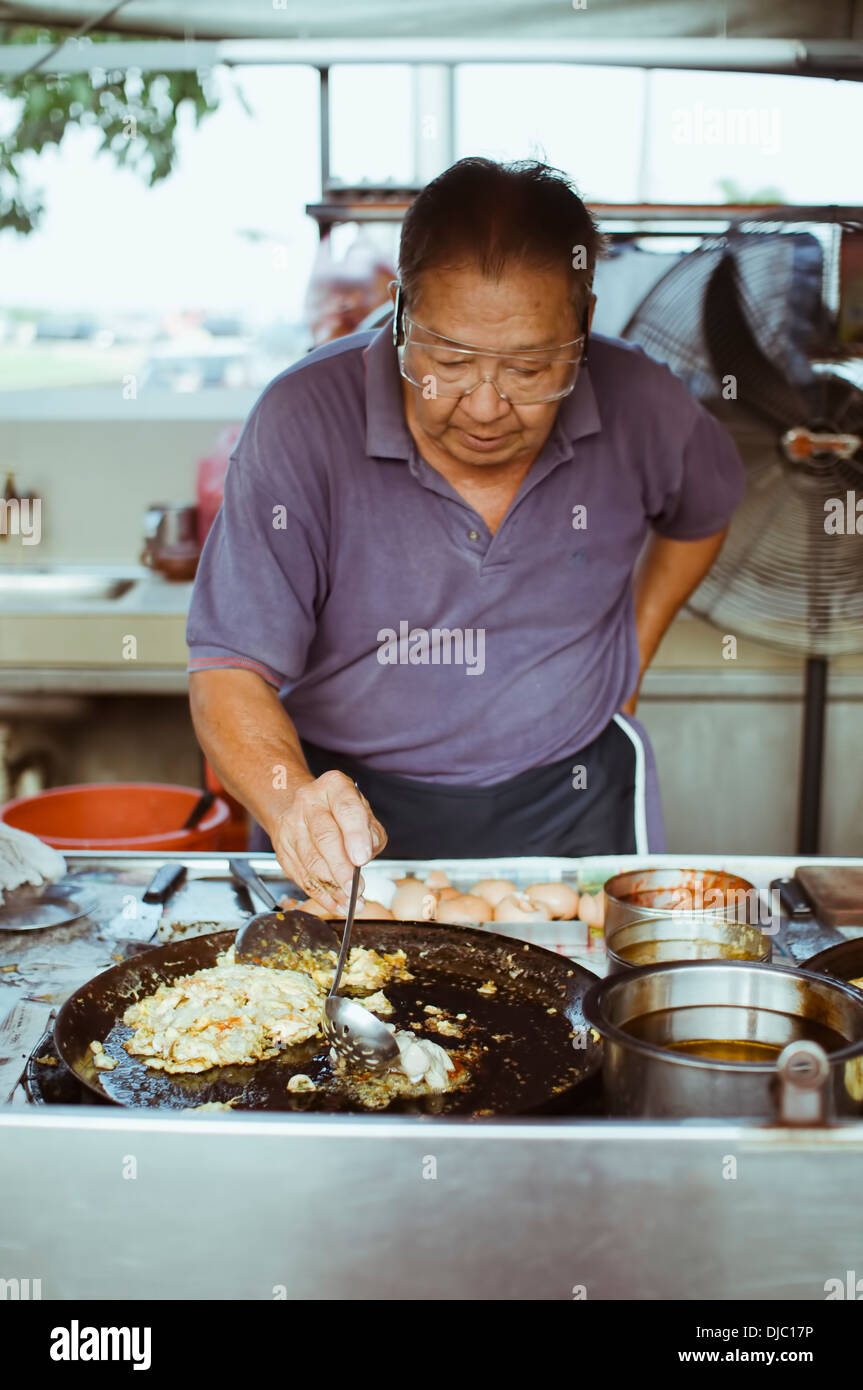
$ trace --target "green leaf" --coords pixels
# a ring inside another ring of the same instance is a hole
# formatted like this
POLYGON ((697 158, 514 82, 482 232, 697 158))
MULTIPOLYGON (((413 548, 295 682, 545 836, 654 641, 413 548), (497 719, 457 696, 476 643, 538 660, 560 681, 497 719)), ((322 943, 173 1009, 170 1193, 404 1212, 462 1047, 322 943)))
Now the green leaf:
MULTIPOLYGON (((4 169, 11 187, 0 195, 0 231, 9 228, 25 236, 36 229, 44 213, 44 203, 25 188, 18 161, 23 154, 39 154, 48 146, 61 144, 68 127, 96 126, 103 133, 99 151, 109 153, 118 168, 134 167, 150 186, 170 175, 176 163, 177 112, 183 102, 191 102, 196 125, 218 109, 218 100, 211 100, 197 71, 166 74, 144 71, 128 83, 125 71, 106 71, 105 80, 95 85, 88 73, 46 74, 39 72, 4 82, 4 95, 20 103, 16 130, 0 142, 0 169, 4 169), (138 133, 133 141, 126 136, 124 127, 134 116, 138 133)), ((69 36, 65 30, 13 23, 0 25, 0 42, 7 44, 54 44, 69 36)), ((91 31, 84 41, 94 44, 119 41, 116 33, 91 31)), ((147 41, 147 36, 124 39, 130 46, 147 41)), ((98 66, 98 56, 94 52, 94 67, 98 66)))

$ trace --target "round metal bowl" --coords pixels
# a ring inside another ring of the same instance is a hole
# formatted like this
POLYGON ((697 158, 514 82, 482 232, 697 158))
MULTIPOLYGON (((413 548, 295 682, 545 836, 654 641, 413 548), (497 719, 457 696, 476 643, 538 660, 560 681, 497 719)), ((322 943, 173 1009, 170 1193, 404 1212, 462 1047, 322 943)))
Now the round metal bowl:
POLYGON ((631 1117, 774 1117, 778 1105, 778 1051, 799 1039, 819 1043, 827 1055, 825 1110, 830 1115, 860 1115, 863 1104, 863 993, 825 976, 781 966, 744 962, 699 961, 640 967, 612 975, 592 986, 584 1000, 584 1018, 604 1038, 603 1081, 610 1114, 631 1117), (710 1057, 676 1049, 705 1041, 721 1056, 710 1057), (762 1054, 764 1062, 737 1059, 762 1054))
POLYGON ((772 957, 771 939, 756 926, 706 914, 692 916, 678 913, 662 916, 653 915, 606 930, 605 942, 610 973, 645 965, 668 963, 675 961, 718 960, 745 960, 767 963, 772 957))
POLYGON ((638 869, 612 876, 605 884, 606 904, 605 927, 607 935, 621 926, 652 916, 665 917, 670 913, 681 912, 689 916, 709 916, 753 924, 762 920, 764 910, 756 887, 741 877, 722 871, 682 868, 638 869))

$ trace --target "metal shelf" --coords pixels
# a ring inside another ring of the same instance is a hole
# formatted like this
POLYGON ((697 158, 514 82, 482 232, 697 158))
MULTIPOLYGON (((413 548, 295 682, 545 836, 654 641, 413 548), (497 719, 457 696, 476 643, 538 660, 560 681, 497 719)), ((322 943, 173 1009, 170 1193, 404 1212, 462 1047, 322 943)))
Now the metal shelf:
MULTIPOLYGON (((641 235, 662 236, 699 235, 718 231, 741 220, 784 223, 820 223, 835 226, 851 223, 863 224, 863 206, 849 205, 725 204, 654 204, 632 203, 617 204, 588 202, 587 206, 612 237, 641 235)), ((374 186, 326 188, 323 201, 306 205, 306 213, 317 222, 322 236, 333 226, 343 222, 374 223, 400 222, 418 188, 374 186)))

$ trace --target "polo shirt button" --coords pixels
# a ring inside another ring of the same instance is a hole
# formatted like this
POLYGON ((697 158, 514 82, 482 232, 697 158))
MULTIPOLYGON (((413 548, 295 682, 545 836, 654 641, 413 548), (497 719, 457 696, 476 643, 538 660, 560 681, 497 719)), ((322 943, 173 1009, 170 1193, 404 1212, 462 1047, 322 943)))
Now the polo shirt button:
POLYGON ((472 541, 477 541, 479 538, 479 533, 475 530, 471 530, 468 534, 468 538, 472 541))

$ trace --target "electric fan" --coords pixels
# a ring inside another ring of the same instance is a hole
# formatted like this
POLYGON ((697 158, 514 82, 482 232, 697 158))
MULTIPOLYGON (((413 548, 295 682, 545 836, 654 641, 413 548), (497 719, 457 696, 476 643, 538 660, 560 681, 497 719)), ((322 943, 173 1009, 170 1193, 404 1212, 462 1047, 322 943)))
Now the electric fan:
POLYGON ((690 600, 689 608, 723 630, 806 657, 806 684, 797 852, 818 853, 827 663, 832 656, 863 651, 863 393, 842 360, 816 361, 812 344, 824 341, 831 321, 821 296, 822 258, 820 242, 809 233, 738 229, 723 238, 712 238, 672 267, 638 307, 623 334, 673 369, 716 415, 734 438, 746 466, 747 488, 716 564, 690 600))

